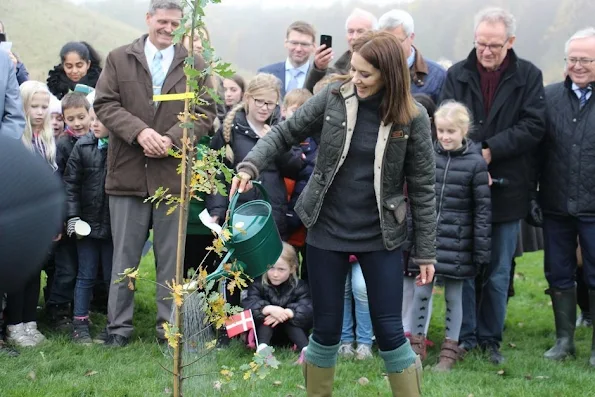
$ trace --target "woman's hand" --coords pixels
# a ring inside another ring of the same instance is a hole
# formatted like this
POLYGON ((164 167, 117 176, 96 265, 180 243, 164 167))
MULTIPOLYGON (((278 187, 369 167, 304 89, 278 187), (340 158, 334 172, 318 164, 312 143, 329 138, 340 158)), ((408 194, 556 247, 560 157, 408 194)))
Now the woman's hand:
POLYGON ((244 172, 239 172, 232 180, 229 195, 230 199, 234 195, 237 190, 240 194, 246 191, 249 191, 252 187, 251 179, 250 175, 244 172))
POLYGON ((433 264, 427 264, 425 265, 419 265, 420 270, 420 274, 416 277, 416 285, 419 286, 425 285, 431 283, 433 280, 435 271, 434 266, 433 264))

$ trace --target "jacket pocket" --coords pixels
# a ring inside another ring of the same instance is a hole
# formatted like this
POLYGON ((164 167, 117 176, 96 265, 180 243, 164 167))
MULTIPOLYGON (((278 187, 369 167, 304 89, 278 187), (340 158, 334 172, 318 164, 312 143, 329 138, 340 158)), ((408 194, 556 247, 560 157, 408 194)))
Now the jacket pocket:
POLYGON ((391 212, 394 216, 399 225, 405 223, 407 212, 407 198, 402 195, 396 195, 385 199, 383 203, 384 208, 391 212))

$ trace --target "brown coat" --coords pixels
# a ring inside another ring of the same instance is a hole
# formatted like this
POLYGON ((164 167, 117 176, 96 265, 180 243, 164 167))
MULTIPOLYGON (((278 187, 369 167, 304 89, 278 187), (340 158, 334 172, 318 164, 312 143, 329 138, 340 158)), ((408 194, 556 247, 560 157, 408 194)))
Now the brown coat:
MULTIPOLYGON (((144 51, 146 34, 130 44, 111 51, 106 60, 105 66, 96 87, 98 93, 93 104, 98 117, 110 132, 107 163, 106 193, 110 195, 147 197, 153 194, 159 187, 168 188, 171 194, 180 194, 180 175, 176 172, 181 160, 173 157, 159 158, 149 158, 144 155, 143 148, 135 141, 138 135, 144 128, 151 128, 163 135, 170 137, 174 145, 181 148, 182 130, 179 126, 178 116, 184 109, 184 101, 163 101, 155 108, 153 100, 152 79, 144 51)), ((163 85, 162 94, 185 93, 186 85, 186 78, 183 70, 184 62, 187 52, 182 46, 176 44, 174 58, 163 85)), ((198 137, 206 135, 211 127, 215 114, 215 102, 209 97, 203 94, 202 98, 208 105, 196 105, 195 112, 207 115, 195 122, 195 133, 198 137)), ((202 57, 195 56, 195 67, 200 70, 206 66, 202 57)), ((204 79, 198 83, 212 88, 211 79, 204 79)))

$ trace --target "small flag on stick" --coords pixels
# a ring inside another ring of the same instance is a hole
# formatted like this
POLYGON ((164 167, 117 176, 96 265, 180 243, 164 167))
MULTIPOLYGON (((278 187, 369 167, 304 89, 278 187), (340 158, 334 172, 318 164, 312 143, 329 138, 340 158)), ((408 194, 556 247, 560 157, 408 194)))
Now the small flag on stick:
POLYGON ((228 336, 231 338, 235 336, 245 332, 251 329, 255 329, 255 326, 251 310, 246 310, 242 312, 229 317, 225 324, 228 336))

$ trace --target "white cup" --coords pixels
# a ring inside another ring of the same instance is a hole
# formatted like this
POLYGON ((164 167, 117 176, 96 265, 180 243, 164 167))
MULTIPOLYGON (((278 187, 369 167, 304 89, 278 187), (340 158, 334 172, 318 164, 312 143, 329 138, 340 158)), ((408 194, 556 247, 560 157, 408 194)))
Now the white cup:
POLYGON ((86 222, 82 220, 78 220, 74 225, 74 229, 75 233, 79 239, 83 238, 87 236, 91 233, 91 229, 90 225, 86 222))

